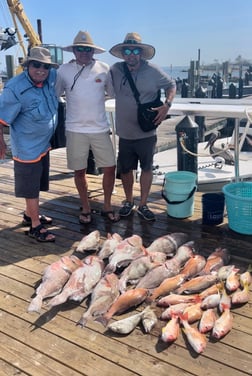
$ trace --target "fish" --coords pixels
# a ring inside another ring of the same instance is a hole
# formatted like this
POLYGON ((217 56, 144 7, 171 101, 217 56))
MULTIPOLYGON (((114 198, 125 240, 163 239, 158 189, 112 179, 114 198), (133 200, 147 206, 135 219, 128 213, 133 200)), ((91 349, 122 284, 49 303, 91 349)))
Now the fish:
POLYGON ((227 249, 225 248, 216 248, 216 250, 208 256, 205 267, 200 271, 199 275, 205 275, 209 274, 214 271, 218 271, 222 266, 227 265, 230 259, 230 255, 227 249))
POLYGON ((195 277, 190 280, 183 283, 182 284, 175 292, 178 294, 186 293, 189 294, 193 293, 197 293, 216 283, 217 281, 217 276, 215 275, 210 274, 208 275, 204 275, 195 277))
POLYGON ((238 274, 239 270, 238 268, 233 268, 228 275, 226 280, 225 285, 228 290, 228 291, 233 292, 237 290, 240 285, 240 282, 238 274))
POLYGON ((240 274, 240 283, 243 288, 246 282, 249 286, 250 285, 252 281, 252 277, 251 274, 252 268, 250 264, 247 271, 240 274))
POLYGON ((104 273, 110 273, 115 272, 117 268, 129 266, 130 262, 137 258, 146 254, 142 243, 142 239, 139 235, 134 235, 128 238, 127 238, 118 244, 115 248, 113 254, 109 257, 109 261, 106 267, 105 268, 104 273))
POLYGON ((223 304, 223 311, 220 317, 216 320, 213 328, 211 333, 212 337, 219 339, 223 337, 232 329, 233 321, 233 316, 229 308, 224 305, 226 304, 223 304))
POLYGON ((169 234, 160 237, 156 239, 146 248, 148 252, 153 252, 157 251, 165 253, 167 255, 174 254, 181 245, 185 243, 188 239, 188 235, 182 232, 177 232, 169 234))
POLYGON ((90 304, 87 310, 83 314, 77 324, 82 327, 86 326, 87 321, 103 314, 106 313, 109 308, 113 303, 120 295, 119 286, 119 280, 116 274, 113 273, 104 275, 94 288, 91 294, 91 299, 90 304))
POLYGON ((219 304, 219 311, 222 312, 223 312, 223 306, 228 307, 230 310, 231 306, 231 295, 228 294, 226 290, 223 282, 220 290, 221 294, 221 296, 219 304))
POLYGON ((234 305, 246 303, 249 301, 249 286, 248 281, 245 281, 243 284, 243 289, 241 290, 236 290, 233 294, 231 300, 234 305))
POLYGON ((126 291, 118 297, 110 307, 108 311, 103 315, 97 317, 95 320, 101 323, 106 327, 110 319, 116 314, 120 314, 133 307, 137 306, 143 302, 146 298, 148 294, 148 289, 140 288, 134 288, 136 289, 131 289, 126 291))
POLYGON ((104 267, 104 263, 98 256, 90 255, 83 258, 83 265, 74 271, 71 275, 60 294, 57 295, 48 302, 48 308, 61 304, 69 300, 67 299, 80 302, 91 293, 93 288, 98 282, 102 276, 102 274, 104 267))
POLYGON ((47 266, 43 272, 42 279, 41 283, 36 290, 36 296, 32 300, 29 305, 27 311, 40 313, 42 305, 44 299, 52 297, 58 294, 62 291, 63 287, 68 280, 72 272, 83 265, 81 260, 72 254, 71 256, 64 256, 52 264, 47 266))
POLYGON ((76 249, 77 252, 83 253, 86 251, 98 251, 100 244, 100 232, 97 230, 95 230, 90 233, 82 238, 78 245, 76 249))
POLYGON ((199 295, 198 294, 190 295, 184 295, 172 293, 159 299, 156 304, 161 307, 166 307, 177 304, 182 303, 192 303, 199 302, 201 299, 199 295))
POLYGON ((145 288, 152 289, 156 288, 161 284, 164 279, 175 276, 175 275, 179 274, 181 267, 193 254, 193 248, 194 242, 188 242, 179 247, 174 257, 171 258, 161 265, 147 272, 144 277, 142 277, 136 286, 138 288, 145 288))
POLYGON ((143 313, 141 312, 136 314, 135 314, 120 320, 112 322, 113 323, 108 324, 107 329, 108 329, 116 333, 123 334, 128 334, 134 330, 141 320, 143 313))
POLYGON ((167 278, 156 288, 153 291, 148 299, 148 301, 153 301, 160 297, 161 296, 167 295, 170 292, 174 290, 182 284, 186 278, 184 274, 178 274, 175 276, 167 278))
POLYGON ((204 267, 206 263, 206 259, 202 256, 197 254, 195 255, 194 255, 186 262, 184 266, 180 272, 182 274, 184 274, 187 279, 191 278, 198 274, 204 267))
POLYGON ((148 306, 144 309, 142 317, 142 322, 145 333, 150 333, 153 328, 156 324, 158 320, 156 314, 153 309, 152 310, 150 306, 148 306))
POLYGON ((213 308, 208 308, 207 310, 203 311, 203 313, 199 323, 199 331, 202 333, 206 333, 212 330, 214 326, 214 324, 217 318, 213 308))
POLYGON ((235 265, 226 265, 224 266, 223 266, 217 271, 218 279, 221 281, 226 280, 228 275, 235 267, 235 265))
POLYGON ((199 295, 202 300, 206 297, 213 294, 217 293, 222 287, 222 285, 219 281, 218 283, 214 284, 200 292, 199 295))
POLYGON ((205 297, 201 303, 201 309, 205 310, 206 309, 213 308, 217 307, 220 303, 221 297, 219 290, 216 294, 208 295, 210 296, 205 297))
POLYGON ((178 337, 179 335, 180 326, 179 325, 179 319, 178 315, 172 314, 172 317, 162 329, 161 338, 162 341, 166 343, 174 342, 178 337))
POLYGON ((185 308, 183 312, 183 316, 185 313, 187 316, 187 320, 190 324, 201 319, 203 311, 202 312, 201 306, 201 302, 197 302, 199 303, 195 303, 185 308))
POLYGON ((136 284, 139 280, 142 277, 150 270, 158 266, 160 266, 160 262, 154 262, 152 261, 152 257, 149 255, 145 255, 137 258, 130 263, 124 270, 121 274, 119 284, 119 288, 121 292, 122 292, 126 291, 127 285, 127 283, 134 284, 136 284))
POLYGON ((114 251, 114 250, 119 243, 123 240, 121 236, 117 233, 113 233, 113 234, 108 233, 107 236, 106 240, 104 241, 102 246, 98 254, 98 255, 101 259, 105 259, 109 257, 114 251))
POLYGON ((206 348, 207 344, 206 337, 195 327, 191 326, 188 322, 187 318, 187 314, 182 314, 178 317, 180 317, 180 321, 182 324, 184 328, 184 332, 190 345, 194 350, 197 354, 203 353, 206 348))
POLYGON ((176 315, 182 314, 186 308, 192 305, 192 303, 179 303, 174 305, 173 305, 165 309, 161 314, 160 319, 162 320, 166 320, 171 319, 171 318, 173 314, 176 315))

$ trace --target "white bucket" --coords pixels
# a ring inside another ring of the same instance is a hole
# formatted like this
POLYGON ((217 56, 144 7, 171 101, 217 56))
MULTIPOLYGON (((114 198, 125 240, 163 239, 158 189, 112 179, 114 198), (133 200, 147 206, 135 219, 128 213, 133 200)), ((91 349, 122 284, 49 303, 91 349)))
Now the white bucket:
POLYGON ((192 216, 194 212, 194 192, 196 191, 197 187, 196 183, 197 179, 197 175, 195 173, 187 171, 176 171, 165 174, 162 193, 163 198, 167 201, 167 214, 172 217, 179 218, 186 218, 192 216))

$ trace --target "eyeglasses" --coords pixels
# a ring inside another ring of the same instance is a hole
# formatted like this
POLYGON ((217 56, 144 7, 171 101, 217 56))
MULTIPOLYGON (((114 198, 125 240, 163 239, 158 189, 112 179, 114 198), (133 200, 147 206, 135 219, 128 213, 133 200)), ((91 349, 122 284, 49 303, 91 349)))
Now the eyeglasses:
POLYGON ((130 49, 128 48, 124 48, 123 50, 123 54, 127 56, 131 55, 131 54, 135 55, 139 55, 141 53, 141 49, 139 48, 130 49))
POLYGON ((46 70, 48 70, 52 67, 51 66, 50 64, 45 64, 35 61, 33 61, 30 63, 32 67, 37 69, 42 68, 46 70))
POLYGON ((84 46, 76 46, 75 48, 74 46, 74 51, 81 52, 92 52, 93 50, 93 48, 92 47, 84 46))

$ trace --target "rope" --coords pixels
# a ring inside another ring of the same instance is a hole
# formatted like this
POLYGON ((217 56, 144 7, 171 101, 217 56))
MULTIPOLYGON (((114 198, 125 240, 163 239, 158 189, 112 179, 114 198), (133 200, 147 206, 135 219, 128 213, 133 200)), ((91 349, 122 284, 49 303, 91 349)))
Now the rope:
POLYGON ((179 140, 181 146, 184 151, 193 156, 200 157, 207 157, 211 156, 212 157, 221 155, 223 152, 228 150, 229 148, 229 146, 228 146, 222 150, 221 150, 218 152, 211 154, 212 155, 205 153, 194 153, 187 149, 184 143, 184 139, 182 136, 179 140))

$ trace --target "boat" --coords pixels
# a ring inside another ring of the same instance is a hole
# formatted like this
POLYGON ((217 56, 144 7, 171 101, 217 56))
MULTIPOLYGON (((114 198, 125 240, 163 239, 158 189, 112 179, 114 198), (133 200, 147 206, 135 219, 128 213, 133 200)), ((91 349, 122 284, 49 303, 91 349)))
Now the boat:
MULTIPOLYGON (((229 182, 246 181, 252 181, 252 151, 242 151, 242 147, 246 136, 252 135, 252 131, 250 127, 252 123, 252 107, 250 98, 236 99, 231 99, 179 98, 175 98, 173 105, 169 111, 169 115, 174 116, 206 116, 210 117, 235 118, 235 126, 232 138, 217 140, 217 145, 226 144, 226 145, 233 144, 234 165, 228 165, 219 159, 213 158, 205 148, 207 143, 203 142, 198 144, 197 159, 198 167, 197 171, 198 179, 197 178, 198 191, 203 192, 212 192, 221 191, 222 187, 229 182), (240 120, 246 119, 246 123, 245 127, 240 127, 240 120)), ((153 168, 153 184, 163 184, 166 173, 177 170, 177 148, 172 148, 155 154, 153 168)), ((115 102, 112 98, 106 101, 106 111, 108 112, 112 130, 112 138, 116 149, 115 126, 114 118, 115 102)), ((136 171, 136 178, 137 180, 140 171, 136 171)))

